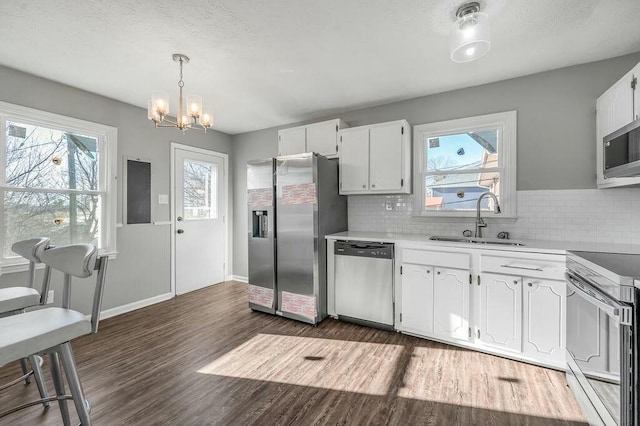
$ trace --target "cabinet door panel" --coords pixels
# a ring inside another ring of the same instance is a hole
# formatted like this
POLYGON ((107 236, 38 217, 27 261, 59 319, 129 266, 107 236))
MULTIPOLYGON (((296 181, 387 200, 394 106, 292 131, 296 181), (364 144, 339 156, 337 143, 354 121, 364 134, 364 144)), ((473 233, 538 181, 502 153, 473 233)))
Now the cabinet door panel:
POLYGON ((374 127, 370 128, 370 187, 372 191, 400 191, 402 188, 401 182, 402 178, 402 123, 394 123, 389 125, 374 127))
POLYGON ((299 127, 297 128, 287 129, 279 131, 278 152, 278 156, 283 156, 307 152, 305 140, 306 136, 306 131, 304 127, 299 127))
POLYGON ((433 318, 434 333, 452 338, 468 340, 469 336, 469 271, 455 269, 435 268, 434 283, 433 310, 434 320, 433 318))
POLYGON ((599 307, 587 301, 570 289, 567 289, 567 301, 566 322, 576 329, 566 336, 566 346, 578 364, 590 371, 608 371, 608 365, 607 361, 608 355, 608 317, 599 307))
POLYGON ((513 276, 483 273, 481 277, 481 322, 480 339, 483 343, 503 349, 521 352, 522 330, 521 324, 522 318, 522 278, 518 276, 513 276))
POLYGON ((433 317, 432 313, 433 299, 433 267, 427 266, 404 264, 401 285, 401 326, 403 330, 419 334, 426 334, 432 332, 433 328, 433 317))
POLYGON ((341 183, 340 192, 361 191, 366 191, 369 187, 369 129, 360 129, 341 133, 341 155, 339 160, 341 183))
POLYGON ((631 84, 633 77, 633 71, 630 71, 610 89, 611 91, 611 114, 612 120, 610 133, 630 123, 634 117, 633 104, 634 98, 634 93, 631 84))
POLYGON ((612 119, 610 115, 611 111, 610 104, 610 93, 606 93, 597 99, 596 108, 597 108, 596 123, 596 167, 597 185, 603 185, 607 182, 604 177, 603 168, 604 161, 603 152, 603 137, 612 132, 612 119))
POLYGON ((634 99, 634 104, 633 119, 635 120, 640 118, 640 88, 637 84, 640 79, 640 63, 632 69, 632 74, 635 79, 636 86, 633 93, 634 99))
POLYGON ((538 358, 542 357, 561 361, 565 359, 564 325, 565 321, 565 283, 562 281, 542 280, 524 277, 524 325, 523 350, 525 354, 538 358))
POLYGON ((315 152, 328 157, 333 157, 337 155, 337 125, 334 121, 306 126, 306 148, 308 152, 315 152))

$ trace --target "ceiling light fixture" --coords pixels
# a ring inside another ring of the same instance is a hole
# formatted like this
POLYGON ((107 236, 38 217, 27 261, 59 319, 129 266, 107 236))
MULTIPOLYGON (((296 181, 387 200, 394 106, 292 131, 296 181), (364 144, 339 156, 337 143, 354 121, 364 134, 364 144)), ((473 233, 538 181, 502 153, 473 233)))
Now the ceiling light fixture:
POLYGON ((190 59, 186 55, 180 54, 173 54, 172 58, 176 62, 178 62, 180 71, 178 84, 179 90, 179 98, 178 109, 175 122, 167 118, 169 113, 169 93, 159 90, 152 91, 152 99, 148 101, 148 118, 155 123, 155 128, 164 127, 169 127, 178 128, 185 132, 189 129, 196 129, 205 131, 213 124, 213 115, 207 112, 203 113, 202 104, 202 97, 195 95, 188 95, 186 99, 186 115, 184 110, 183 89, 184 85, 183 78, 183 64, 188 63, 190 59))
POLYGON ((460 63, 469 62, 478 59, 486 54, 490 49, 491 44, 490 37, 490 24, 488 16, 484 13, 480 13, 480 2, 470 2, 462 5, 456 11, 456 20, 451 28, 450 39, 450 44, 451 58, 453 62, 460 63))

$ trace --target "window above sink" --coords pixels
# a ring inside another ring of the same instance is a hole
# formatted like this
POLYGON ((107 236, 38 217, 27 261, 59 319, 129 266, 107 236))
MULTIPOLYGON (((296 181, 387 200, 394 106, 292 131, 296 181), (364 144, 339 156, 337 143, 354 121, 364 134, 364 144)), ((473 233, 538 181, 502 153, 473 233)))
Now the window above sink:
MULTIPOLYGON (((500 113, 426 124, 414 126, 414 185, 416 197, 416 214, 423 216, 456 217, 471 217, 475 215, 478 197, 486 192, 492 192, 498 199, 502 213, 489 217, 515 218, 516 211, 516 111, 500 113)), ((495 206, 491 197, 485 197, 481 202, 481 211, 493 211, 495 206)))

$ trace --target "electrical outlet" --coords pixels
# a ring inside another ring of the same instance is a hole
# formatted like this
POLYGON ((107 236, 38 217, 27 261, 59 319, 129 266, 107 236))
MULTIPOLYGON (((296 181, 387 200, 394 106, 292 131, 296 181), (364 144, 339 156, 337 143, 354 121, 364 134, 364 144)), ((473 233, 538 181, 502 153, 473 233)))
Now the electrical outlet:
POLYGON ((49 290, 47 297, 46 304, 52 304, 54 301, 54 290, 49 290))

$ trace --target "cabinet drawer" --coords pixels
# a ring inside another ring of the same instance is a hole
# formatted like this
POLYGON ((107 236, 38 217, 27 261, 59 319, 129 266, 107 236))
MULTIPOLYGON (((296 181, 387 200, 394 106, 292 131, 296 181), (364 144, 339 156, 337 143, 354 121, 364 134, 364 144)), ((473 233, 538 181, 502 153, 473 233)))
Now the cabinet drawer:
POLYGON ((511 275, 516 275, 539 278, 543 278, 559 280, 564 280, 565 264, 564 256, 542 255, 533 254, 528 258, 516 257, 510 257, 483 255, 481 257, 481 268, 482 272, 490 272, 511 275))
POLYGON ((458 253, 433 251, 410 249, 404 249, 402 252, 402 262, 407 263, 427 265, 458 269, 463 269, 468 270, 470 265, 470 256, 466 253, 458 253))

